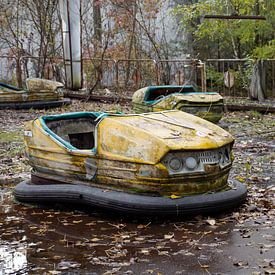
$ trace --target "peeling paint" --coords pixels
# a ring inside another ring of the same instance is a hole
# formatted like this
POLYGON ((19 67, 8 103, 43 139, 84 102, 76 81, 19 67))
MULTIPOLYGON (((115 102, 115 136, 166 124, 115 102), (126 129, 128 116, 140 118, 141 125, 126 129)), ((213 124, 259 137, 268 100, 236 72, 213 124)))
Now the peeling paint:
POLYGON ((0 86, 0 103, 16 102, 41 101, 51 101, 63 99, 63 93, 59 89, 63 87, 63 83, 52 81, 44 79, 31 78, 26 80, 27 90, 18 90, 10 88, 4 88, 0 86))
POLYGON ((139 90, 135 92, 132 98, 133 106, 135 113, 152 112, 157 112, 167 110, 176 109, 196 115, 212 122, 218 122, 221 118, 223 114, 223 100, 222 96, 217 93, 206 93, 192 92, 188 93, 184 92, 184 86, 160 86, 158 90, 158 86, 152 87, 146 87, 139 90), (157 91, 158 97, 153 100, 147 100, 146 97, 148 97, 148 91, 149 93, 151 88, 155 90, 151 92, 157 91), (170 92, 171 89, 173 93, 170 92))
POLYGON ((96 159, 88 158, 87 158, 84 163, 86 170, 86 178, 87 180, 91 180, 95 178, 97 170, 97 164, 95 160, 96 159))
MULTIPOLYGON (((127 190, 131 192, 151 192, 162 195, 196 193, 202 193, 226 187, 229 172, 231 165, 224 167, 218 165, 205 165, 205 169, 195 173, 191 171, 183 173, 171 174, 163 160, 167 154, 176 154, 195 151, 194 156, 201 152, 217 149, 233 143, 233 137, 224 130, 211 123, 189 114, 179 111, 168 111, 141 115, 112 115, 102 118, 98 123, 96 119, 97 126, 93 125, 96 149, 69 149, 49 133, 44 130, 39 119, 27 123, 24 131, 33 135, 25 135, 26 153, 30 156, 29 162, 33 169, 33 175, 55 181, 106 187, 106 188, 127 190)), ((78 128, 84 131, 87 127, 78 128)), ((73 133, 77 131, 72 129, 73 133)))

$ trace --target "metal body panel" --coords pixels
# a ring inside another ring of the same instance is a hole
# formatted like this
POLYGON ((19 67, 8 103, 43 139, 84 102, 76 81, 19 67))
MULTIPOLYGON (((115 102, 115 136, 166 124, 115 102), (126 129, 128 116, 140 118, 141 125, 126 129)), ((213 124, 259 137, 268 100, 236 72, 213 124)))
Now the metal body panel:
POLYGON ((213 122, 218 122, 221 118, 223 114, 223 100, 222 96, 215 92, 196 92, 192 86, 186 86, 186 93, 185 90, 185 86, 154 86, 143 88, 135 92, 132 99, 134 110, 136 113, 149 112, 155 112, 175 109, 184 111, 195 115, 210 121, 213 122), (159 96, 154 97, 153 93, 155 93, 159 96))
MULTIPOLYGON (((172 155, 174 151, 181 152, 188 152, 193 155, 192 151, 214 151, 218 148, 225 146, 232 146, 234 139, 228 132, 213 124, 197 117, 180 111, 167 111, 165 112, 136 115, 109 115, 95 114, 99 119, 95 118, 96 124, 94 132, 95 144, 93 148, 83 149, 78 149, 72 146, 68 146, 66 141, 57 138, 55 134, 41 122, 41 118, 27 123, 25 134, 26 151, 30 164, 33 168, 33 174, 39 177, 61 182, 99 186, 111 189, 122 189, 131 192, 140 192, 166 195, 177 194, 181 195, 202 193, 226 188, 228 176, 232 161, 226 167, 222 167, 217 163, 203 163, 204 171, 193 171, 183 174, 170 174, 167 166, 162 161, 168 153, 172 155)), ((68 114, 68 119, 72 119, 75 114, 68 114)), ((51 120, 56 119, 51 115, 51 120)), ((55 116, 59 120, 61 116, 55 116)), ((79 114, 83 116, 88 114, 79 114)))
POLYGON ((64 99, 63 93, 59 88, 63 88, 63 84, 58 82, 42 79, 35 78, 31 79, 27 79, 26 83, 27 85, 27 90, 19 90, 13 87, 5 87, 0 85, 0 103, 12 103, 46 101, 56 101, 64 99))

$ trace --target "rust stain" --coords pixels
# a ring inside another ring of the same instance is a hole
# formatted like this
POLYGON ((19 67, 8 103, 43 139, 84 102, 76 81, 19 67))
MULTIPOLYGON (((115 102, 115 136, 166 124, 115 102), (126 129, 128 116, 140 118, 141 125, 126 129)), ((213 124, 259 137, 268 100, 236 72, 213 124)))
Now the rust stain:
POLYGON ((26 80, 27 90, 23 90, 17 91, 12 89, 6 88, 0 89, 0 102, 18 102, 39 101, 51 101, 63 99, 63 92, 59 88, 63 87, 63 83, 42 79, 35 78, 31 78, 26 80))
POLYGON ((30 164, 34 169, 33 173, 38 176, 57 181, 98 186, 102 186, 106 188, 127 190, 131 192, 152 192, 162 195, 176 194, 201 193, 225 187, 231 165, 221 168, 218 164, 209 166, 205 165, 204 174, 191 172, 183 174, 179 173, 174 175, 169 172, 169 167, 162 161, 168 153, 173 155, 173 151, 184 152, 214 150, 233 143, 234 139, 229 133, 215 125, 192 115, 178 111, 163 112, 140 115, 129 115, 121 116, 111 115, 102 119, 96 127, 95 137, 97 146, 92 150, 69 149, 45 131, 38 119, 27 123, 25 127, 25 139, 26 151, 30 164))
POLYGON ((169 89, 175 89, 175 88, 167 86, 167 88, 162 90, 163 95, 151 101, 145 101, 145 96, 148 90, 148 87, 142 88, 135 92, 132 98, 133 106, 135 113, 152 112, 158 112, 160 111, 176 109, 190 113, 203 118, 212 122, 218 122, 222 118, 223 112, 223 97, 217 93, 179 93, 175 91, 173 94, 165 95, 166 91, 169 91, 169 89))

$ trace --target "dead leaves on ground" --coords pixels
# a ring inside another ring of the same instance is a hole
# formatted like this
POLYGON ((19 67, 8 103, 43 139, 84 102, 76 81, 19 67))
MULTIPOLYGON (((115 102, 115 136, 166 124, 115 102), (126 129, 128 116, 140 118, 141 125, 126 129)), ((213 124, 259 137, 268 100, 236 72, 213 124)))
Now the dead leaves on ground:
MULTIPOLYGON (((270 133, 275 124, 271 116, 262 116, 252 121, 242 115, 232 113, 225 118, 230 124, 229 129, 237 138, 235 145, 235 161, 232 172, 232 176, 244 182, 248 183, 249 193, 246 204, 232 213, 223 216, 209 217, 199 216, 187 221, 156 223, 152 221, 130 223, 120 220, 105 219, 71 211, 44 210, 21 206, 14 207, 11 193, 5 191, 0 204, 1 225, 0 230, 1 238, 0 249, 4 240, 12 253, 14 246, 24 245, 28 253, 31 265, 26 265, 31 272, 38 273, 61 274, 66 271, 79 270, 83 268, 102 268, 102 274, 134 274, 131 269, 138 263, 148 265, 156 259, 163 259, 163 261, 189 259, 203 272, 210 272, 212 267, 210 257, 217 257, 228 251, 228 247, 232 245, 232 236, 239 241, 234 244, 242 251, 253 250, 255 254, 260 255, 254 262, 243 257, 236 259, 232 257, 227 259, 233 270, 251 270, 251 274, 274 274, 274 260, 267 258, 274 250, 274 236, 271 232, 274 228, 275 215, 274 211, 275 189, 270 183, 274 175, 274 139, 270 133), (255 235, 261 238, 255 240, 255 235)), ((21 175, 25 170, 22 156, 20 152, 14 154, 14 159, 9 160, 5 155, 3 159, 0 173, 6 169, 7 173, 17 173, 21 175)), ((8 112, 4 119, 10 124, 14 123, 19 131, 22 127, 22 122, 40 115, 44 111, 39 111, 31 114, 22 112, 14 114, 8 112)), ((162 274, 159 269, 145 268, 143 274, 162 274)), ((89 104, 87 110, 102 110, 102 104, 89 104)), ((12 129, 4 123, 0 122, 0 128, 8 132, 12 129)), ((79 103, 74 103, 70 110, 79 109, 79 103)), ((5 148, 16 148, 16 143, 9 145, 5 143, 5 148)), ((183 274, 188 271, 175 271, 175 274, 183 274)), ((126 113, 129 107, 125 107, 126 113)), ((62 112, 62 108, 57 111, 62 112)))

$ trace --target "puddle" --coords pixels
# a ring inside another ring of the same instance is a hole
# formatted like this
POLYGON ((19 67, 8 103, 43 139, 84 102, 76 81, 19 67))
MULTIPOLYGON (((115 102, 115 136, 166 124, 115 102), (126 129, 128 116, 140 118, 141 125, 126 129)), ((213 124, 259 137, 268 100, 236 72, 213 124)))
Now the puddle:
POLYGON ((22 245, 17 243, 18 242, 10 243, 1 243, 0 241, 0 274, 27 274, 26 270, 28 261, 27 260, 27 250, 25 245, 23 243, 22 245))
MULTIPOLYGON (((13 208, 13 204, 12 206, 11 202, 13 199, 12 192, 8 189, 7 188, 1 189, 0 187, 0 215, 3 214, 5 214, 11 212, 13 208)), ((1 223, 1 219, 0 221, 1 223)))
MULTIPOLYGON (((162 220, 137 220, 105 215, 94 212, 88 214, 82 211, 74 211, 62 208, 49 209, 17 204, 13 200, 12 192, 7 189, 0 189, 0 274, 87 274, 156 274, 254 274, 261 274, 274 270, 275 219, 274 200, 274 150, 272 132, 272 117, 266 116, 259 120, 258 124, 254 131, 251 127, 249 118, 237 117, 233 113, 230 124, 230 130, 238 136, 235 146, 235 160, 231 174, 248 183, 249 189, 248 203, 234 212, 212 217, 198 217, 187 220, 174 221, 162 220), (259 127, 263 127, 262 132, 258 132, 259 127)), ((1 170, 3 175, 28 173, 28 169, 22 168, 22 158, 16 157, 11 164, 8 157, 6 164, 2 162, 1 170)), ((29 118, 27 112, 24 120, 29 118)), ((20 124, 22 119, 17 119, 20 124)), ((18 117, 17 113, 13 116, 18 117)))
POLYGON ((73 272, 95 274, 197 274, 218 273, 225 274, 250 273, 254 271, 263 271, 260 259, 271 259, 274 254, 274 224, 268 219, 268 214, 256 223, 252 220, 244 221, 241 218, 245 210, 240 208, 241 214, 238 212, 209 218, 205 217, 199 217, 183 221, 137 220, 131 220, 120 217, 108 216, 95 212, 91 214, 65 209, 45 209, 23 205, 15 204, 12 197, 11 192, 5 192, 0 203, 1 226, 0 231, 0 274, 39 274, 45 272, 52 274, 64 274, 64 272, 73 272))

